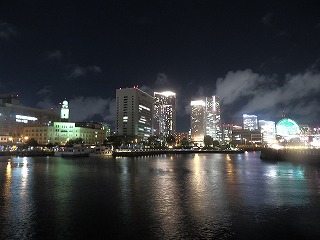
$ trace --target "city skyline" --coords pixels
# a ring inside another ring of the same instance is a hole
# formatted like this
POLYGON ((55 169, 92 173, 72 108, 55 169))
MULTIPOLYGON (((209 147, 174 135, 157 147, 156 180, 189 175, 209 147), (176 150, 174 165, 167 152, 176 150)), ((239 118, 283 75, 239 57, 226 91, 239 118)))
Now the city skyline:
POLYGON ((190 115, 190 101, 207 96, 220 96, 221 108, 222 123, 240 123, 243 114, 255 114, 260 119, 278 121, 283 113, 299 122, 319 126, 320 113, 316 110, 320 102, 319 46, 320 32, 318 15, 319 5, 316 1, 271 1, 265 2, 217 1, 155 1, 151 2, 141 1, 133 3, 129 1, 96 1, 92 3, 81 1, 57 1, 49 3, 33 0, 31 1, 12 1, 1 3, 0 16, 0 93, 19 93, 22 105, 47 109, 57 106, 62 99, 68 98, 73 120, 82 121, 102 121, 114 123, 116 110, 115 89, 136 86, 152 95, 153 92, 172 91, 176 93, 177 119, 177 131, 184 132, 189 129, 189 122, 184 120, 190 115))

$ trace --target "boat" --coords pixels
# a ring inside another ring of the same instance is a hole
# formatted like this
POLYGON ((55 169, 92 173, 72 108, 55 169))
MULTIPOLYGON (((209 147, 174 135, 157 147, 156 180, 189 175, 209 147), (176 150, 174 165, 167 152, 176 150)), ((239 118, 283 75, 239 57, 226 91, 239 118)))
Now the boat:
POLYGON ((90 148, 83 146, 75 146, 73 147, 66 147, 61 151, 59 151, 55 152, 54 156, 63 157, 88 157, 90 152, 90 148))

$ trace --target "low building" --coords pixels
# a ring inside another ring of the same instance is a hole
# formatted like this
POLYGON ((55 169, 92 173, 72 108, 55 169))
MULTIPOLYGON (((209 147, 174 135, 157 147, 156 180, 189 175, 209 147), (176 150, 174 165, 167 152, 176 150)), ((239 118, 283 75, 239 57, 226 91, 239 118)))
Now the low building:
POLYGON ((106 137, 106 133, 102 125, 97 123, 90 123, 86 124, 84 123, 62 122, 55 122, 53 126, 35 127, 24 127, 23 132, 24 142, 32 138, 36 140, 40 144, 48 144, 48 143, 64 145, 68 140, 74 140, 79 138, 83 139, 84 143, 90 145, 98 144, 102 144, 106 137))
POLYGON ((54 121, 59 121, 59 115, 54 112, 41 109, 33 108, 20 105, 19 96, 12 94, 2 94, 0 97, 0 135, 7 136, 12 136, 12 143, 21 142, 22 138, 23 127, 34 126, 45 126, 52 125, 54 121))
POLYGON ((233 130, 232 135, 232 144, 240 146, 244 146, 248 147, 253 146, 260 146, 262 143, 262 135, 260 131, 261 130, 254 130, 256 131, 242 129, 240 130, 233 130))

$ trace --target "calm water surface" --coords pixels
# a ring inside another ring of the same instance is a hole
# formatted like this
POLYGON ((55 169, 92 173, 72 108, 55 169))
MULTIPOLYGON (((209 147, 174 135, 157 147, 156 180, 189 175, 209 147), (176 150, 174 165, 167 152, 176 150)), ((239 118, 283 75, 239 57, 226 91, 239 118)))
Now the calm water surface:
POLYGON ((67 159, 51 157, 45 158, 11 158, 10 162, 7 157, 0 157, 0 239, 216 239, 320 239, 320 167, 307 165, 297 165, 289 163, 270 163, 259 160, 260 152, 243 154, 211 154, 165 155, 148 157, 130 158, 95 157, 76 159, 67 159))

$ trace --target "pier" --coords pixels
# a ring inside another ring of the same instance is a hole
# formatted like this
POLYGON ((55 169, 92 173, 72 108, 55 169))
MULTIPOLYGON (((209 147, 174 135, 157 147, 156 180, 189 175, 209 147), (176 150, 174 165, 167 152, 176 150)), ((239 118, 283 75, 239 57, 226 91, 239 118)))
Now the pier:
POLYGON ((285 161, 301 163, 311 163, 320 164, 320 149, 318 148, 284 148, 280 149, 272 148, 265 148, 260 151, 262 152, 261 153, 260 157, 262 160, 271 161, 285 161))

